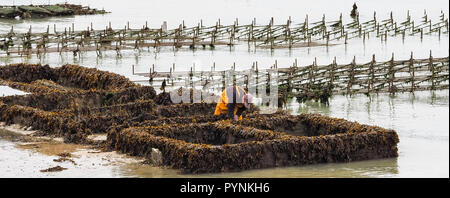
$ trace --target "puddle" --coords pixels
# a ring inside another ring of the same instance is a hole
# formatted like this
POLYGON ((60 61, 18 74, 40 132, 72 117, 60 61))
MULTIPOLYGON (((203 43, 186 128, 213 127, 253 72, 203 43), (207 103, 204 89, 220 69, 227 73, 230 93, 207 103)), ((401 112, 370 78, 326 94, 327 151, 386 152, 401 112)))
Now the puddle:
POLYGON ((39 153, 46 154, 44 155, 56 156, 62 153, 71 153, 76 151, 80 149, 84 149, 86 146, 79 145, 73 144, 68 144, 57 142, 33 142, 31 143, 19 143, 16 147, 23 149, 29 149, 39 153))

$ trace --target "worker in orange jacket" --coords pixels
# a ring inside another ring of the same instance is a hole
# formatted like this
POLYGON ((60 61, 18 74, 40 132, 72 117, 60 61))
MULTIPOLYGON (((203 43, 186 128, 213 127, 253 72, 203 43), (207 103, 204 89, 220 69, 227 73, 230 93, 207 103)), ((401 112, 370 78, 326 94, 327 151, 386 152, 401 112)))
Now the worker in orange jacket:
POLYGON ((230 86, 225 89, 222 93, 221 97, 218 102, 216 108, 214 115, 227 114, 228 117, 233 120, 241 120, 242 118, 242 114, 246 109, 250 108, 250 104, 252 103, 252 97, 251 95, 246 93, 246 91, 242 88, 238 86, 230 86))

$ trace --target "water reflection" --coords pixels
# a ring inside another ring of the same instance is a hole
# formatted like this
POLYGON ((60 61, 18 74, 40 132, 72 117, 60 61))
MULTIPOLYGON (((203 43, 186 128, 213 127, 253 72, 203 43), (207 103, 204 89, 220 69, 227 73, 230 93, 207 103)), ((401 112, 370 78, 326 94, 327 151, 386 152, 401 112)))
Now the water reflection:
POLYGON ((372 160, 347 163, 337 163, 321 164, 292 167, 275 168, 251 170, 236 172, 223 173, 203 174, 181 174, 178 170, 167 168, 153 167, 146 165, 135 164, 119 167, 115 171, 122 176, 127 177, 149 177, 156 178, 167 177, 171 178, 182 177, 198 177, 205 178, 209 177, 220 178, 238 178, 242 177, 247 178, 249 177, 254 178, 318 178, 322 177, 341 178, 353 177, 357 178, 372 177, 394 177, 399 173, 397 161, 397 158, 390 158, 388 159, 372 160))

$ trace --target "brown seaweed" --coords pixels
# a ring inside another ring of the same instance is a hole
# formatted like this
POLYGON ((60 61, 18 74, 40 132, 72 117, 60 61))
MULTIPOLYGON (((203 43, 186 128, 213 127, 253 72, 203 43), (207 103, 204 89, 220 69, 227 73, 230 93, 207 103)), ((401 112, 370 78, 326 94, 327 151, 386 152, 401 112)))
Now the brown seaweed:
POLYGON ((66 168, 64 168, 60 166, 54 166, 56 167, 52 167, 47 169, 40 170, 40 172, 58 172, 64 170, 68 169, 66 168))
POLYGON ((18 82, 29 83, 34 81, 43 79, 52 81, 65 87, 73 87, 86 90, 93 89, 115 90, 139 86, 130 81, 125 77, 120 75, 92 68, 88 68, 75 65, 66 65, 56 68, 52 68, 47 65, 33 64, 26 64, 20 63, 0 67, 0 78, 6 80, 18 82))
POLYGON ((192 173, 235 171, 262 168, 333 162, 346 162, 360 160, 394 157, 398 156, 397 145, 399 141, 396 131, 316 114, 289 115, 283 111, 268 115, 259 114, 256 107, 245 112, 244 120, 236 121, 227 120, 225 115, 213 115, 217 103, 192 103, 172 104, 169 93, 163 92, 157 96, 153 87, 137 85, 120 75, 74 65, 67 65, 57 68, 38 65, 16 64, 0 67, 0 84, 32 93, 27 95, 0 97, 0 120, 9 124, 13 123, 30 126, 40 134, 63 137, 65 142, 83 143, 95 145, 100 143, 89 140, 86 136, 96 133, 107 133, 107 141, 103 143, 110 149, 149 158, 154 148, 161 150, 163 164, 192 173))
MULTIPOLYGON (((188 126, 180 127, 175 125, 172 128, 183 128, 183 131, 175 131, 169 126, 164 131, 163 127, 145 127, 129 128, 113 132, 107 137, 114 149, 134 155, 147 156, 150 148, 158 148, 163 154, 163 160, 164 164, 193 173, 210 172, 233 171, 257 168, 262 168, 332 162, 344 162, 391 157, 397 157, 398 135, 393 130, 377 131, 358 131, 357 133, 349 132, 332 135, 307 137, 303 136, 276 135, 271 138, 264 138, 254 141, 232 142, 236 144, 227 144, 217 145, 204 143, 212 143, 204 140, 207 133, 188 126)), ((241 128, 238 133, 252 137, 273 133, 269 131, 260 131, 249 128, 241 128)), ((209 132, 213 134, 217 126, 227 126, 222 123, 215 125, 204 125, 210 127, 209 132)), ((227 133, 222 130, 222 135, 227 133)))
POLYGON ((163 93, 158 94, 155 98, 154 100, 156 104, 161 105, 169 105, 173 104, 170 98, 170 93, 165 92, 161 92, 163 93))

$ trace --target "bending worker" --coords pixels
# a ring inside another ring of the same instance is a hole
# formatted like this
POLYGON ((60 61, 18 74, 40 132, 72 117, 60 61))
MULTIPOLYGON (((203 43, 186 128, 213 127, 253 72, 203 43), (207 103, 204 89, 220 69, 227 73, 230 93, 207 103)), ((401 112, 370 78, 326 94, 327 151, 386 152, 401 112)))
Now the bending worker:
POLYGON ((238 86, 228 86, 222 93, 221 97, 218 102, 216 108, 214 115, 227 114, 228 118, 232 119, 233 120, 241 120, 242 118, 242 114, 246 109, 250 108, 250 104, 252 103, 252 97, 251 95, 246 93, 246 91, 242 88, 238 86))

